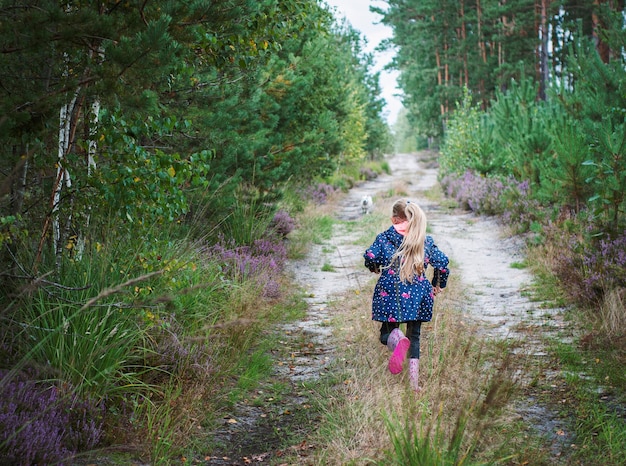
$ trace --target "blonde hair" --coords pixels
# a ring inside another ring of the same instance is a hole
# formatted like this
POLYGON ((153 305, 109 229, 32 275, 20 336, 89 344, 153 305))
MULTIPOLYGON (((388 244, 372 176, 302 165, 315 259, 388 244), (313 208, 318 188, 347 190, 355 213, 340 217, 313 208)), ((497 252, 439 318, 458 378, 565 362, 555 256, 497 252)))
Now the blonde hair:
POLYGON ((415 203, 401 199, 393 204, 392 211, 392 215, 402 220, 408 221, 407 231, 399 248, 394 254, 392 258, 392 263, 399 261, 400 265, 400 277, 401 281, 412 283, 415 275, 421 275, 424 271, 425 240, 426 236, 427 219, 423 210, 415 203))

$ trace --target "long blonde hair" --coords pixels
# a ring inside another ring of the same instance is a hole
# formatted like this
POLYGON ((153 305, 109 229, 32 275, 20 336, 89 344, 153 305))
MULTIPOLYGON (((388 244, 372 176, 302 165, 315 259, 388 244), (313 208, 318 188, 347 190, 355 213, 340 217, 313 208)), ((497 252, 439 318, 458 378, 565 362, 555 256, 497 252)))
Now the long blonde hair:
POLYGON ((400 265, 400 277, 401 281, 412 283, 415 275, 421 275, 424 271, 425 240, 426 236, 427 219, 423 210, 415 203, 401 199, 393 204, 392 211, 392 215, 400 219, 408 221, 407 231, 399 248, 394 254, 392 258, 392 263, 399 261, 400 265))

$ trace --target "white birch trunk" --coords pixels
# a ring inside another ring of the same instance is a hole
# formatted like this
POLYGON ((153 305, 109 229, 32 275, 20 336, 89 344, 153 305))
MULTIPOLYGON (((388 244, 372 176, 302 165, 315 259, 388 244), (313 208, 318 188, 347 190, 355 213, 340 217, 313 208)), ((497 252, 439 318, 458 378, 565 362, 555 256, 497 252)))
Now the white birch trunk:
POLYGON ((60 199, 63 187, 70 188, 72 183, 70 174, 68 170, 64 165, 65 157, 70 145, 72 115, 79 91, 78 89, 70 102, 61 107, 59 117, 59 137, 57 163, 57 174, 53 197, 52 208, 52 218, 53 242, 55 254, 58 255, 62 249, 61 240, 61 232, 59 214, 60 199))
POLYGON ((97 150, 97 141, 99 120, 100 104, 100 100, 95 100, 91 106, 90 137, 88 144, 87 164, 88 166, 88 176, 91 176, 92 170, 96 169, 95 155, 97 150))
MULTIPOLYGON (((99 114, 101 106, 100 101, 97 97, 90 106, 90 115, 89 138, 87 147, 87 176, 90 177, 97 166, 95 157, 97 152, 98 137, 99 129, 99 114)), ((80 233, 76 241, 76 259, 78 260, 82 259, 85 247, 85 235, 80 233)), ((91 207, 90 204, 87 208, 87 212, 84 226, 86 231, 88 229, 90 222, 90 213, 91 207)), ((100 46, 97 53, 100 61, 104 61, 104 48, 100 46)))
MULTIPOLYGON (((90 137, 88 142, 87 159, 87 176, 89 177, 96 168, 96 164, 95 157, 97 149, 97 143, 100 107, 100 100, 95 100, 92 104, 90 109, 91 113, 89 133, 90 137)), ((80 234, 76 241, 76 259, 81 261, 85 248, 85 234, 80 234)), ((85 229, 88 229, 90 221, 90 212, 91 206, 88 206, 85 222, 85 229)))

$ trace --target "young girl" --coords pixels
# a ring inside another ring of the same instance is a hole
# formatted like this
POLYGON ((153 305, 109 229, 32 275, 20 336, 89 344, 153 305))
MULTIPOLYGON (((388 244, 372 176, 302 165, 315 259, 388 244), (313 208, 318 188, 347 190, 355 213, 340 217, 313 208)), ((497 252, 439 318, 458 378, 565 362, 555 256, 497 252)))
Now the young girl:
POLYGON ((420 389, 418 384, 419 372, 420 342, 421 323, 431 320, 435 296, 446 286, 449 273, 447 256, 437 248, 432 237, 426 235, 426 217, 423 211, 417 204, 403 200, 398 200, 392 205, 392 227, 376 236, 375 242, 364 253, 365 265, 370 271, 381 274, 374 290, 372 308, 372 319, 381 322, 380 341, 392 351, 388 367, 393 374, 401 373, 408 349, 410 355, 409 362, 409 376, 411 388, 417 393, 420 389), (429 264, 434 268, 432 284, 426 279, 425 270, 429 264), (406 323, 407 337, 399 329, 400 323, 406 323))

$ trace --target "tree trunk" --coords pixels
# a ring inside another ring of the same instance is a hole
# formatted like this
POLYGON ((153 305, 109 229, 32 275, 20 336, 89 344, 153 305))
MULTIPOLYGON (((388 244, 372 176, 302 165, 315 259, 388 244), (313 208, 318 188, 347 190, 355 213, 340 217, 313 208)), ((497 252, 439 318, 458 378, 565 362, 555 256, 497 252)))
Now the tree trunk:
MULTIPOLYGON (((435 51, 435 55, 437 71, 437 82, 439 87, 441 87, 443 83, 441 57, 438 49, 436 50, 435 51)), ((440 104, 440 111, 442 116, 445 112, 444 111, 444 106, 442 101, 440 104)))
MULTIPOLYGON (((593 12, 592 17, 593 39, 598 53, 603 63, 609 63, 610 56, 610 52, 609 45, 600 37, 599 30, 604 27, 600 18, 597 13, 593 12)), ((598 6, 598 7, 602 4, 606 3, 606 0, 594 0, 594 5, 598 6)))
MULTIPOLYGON (((466 23, 464 8, 464 0, 462 0, 460 3, 461 32, 461 44, 466 44, 467 40, 466 23)), ((462 86, 469 87, 469 82, 468 59, 468 52, 466 48, 463 52, 463 79, 460 85, 462 86)))
MULTIPOLYGON (((95 156, 97 151, 97 143, 99 119, 100 105, 99 99, 96 99, 91 105, 90 110, 89 127, 88 129, 89 133, 87 155, 87 176, 90 177, 92 173, 96 168, 95 156)), ((91 205, 88 205, 84 224, 85 232, 78 232, 75 244, 76 249, 75 256, 77 260, 82 259, 85 247, 85 235, 90 223, 90 217, 91 205)))
POLYGON ((539 97, 542 101, 546 101, 546 89, 549 78, 548 61, 548 46, 549 42, 548 31, 548 12, 550 0, 541 0, 540 19, 540 33, 539 56, 540 71, 539 88, 539 97))

